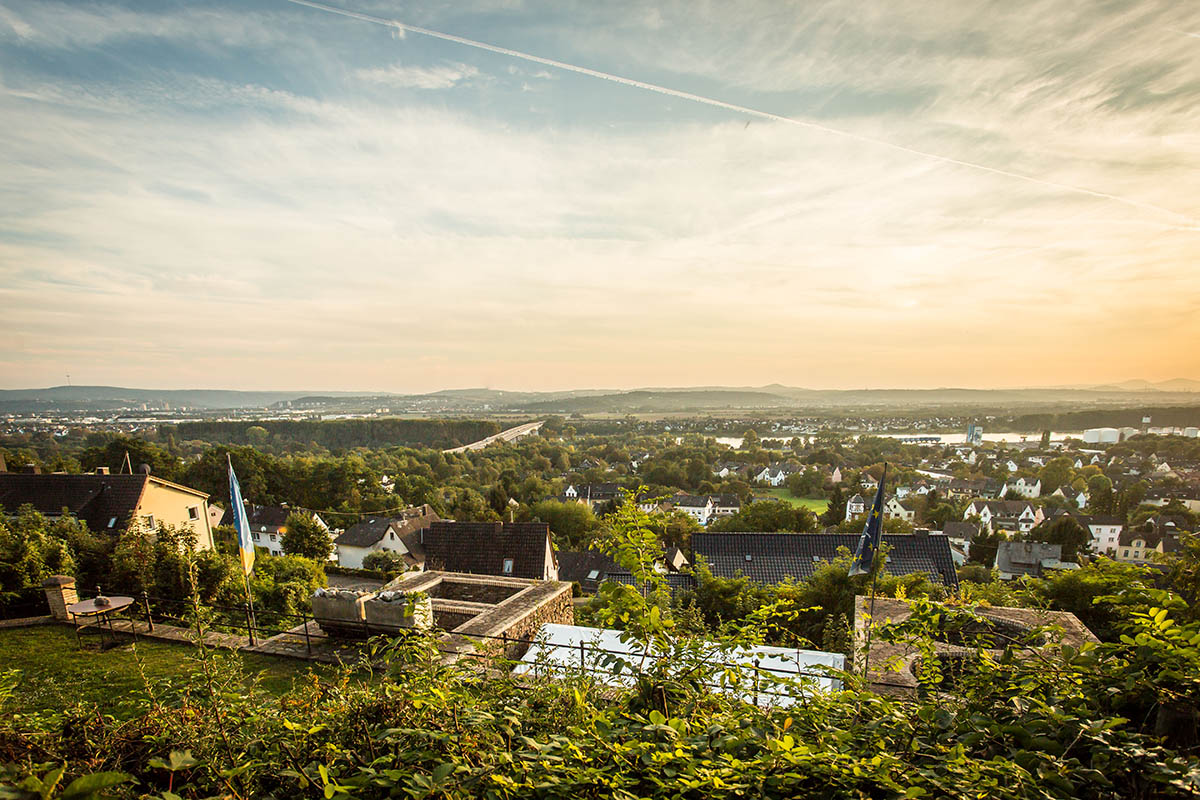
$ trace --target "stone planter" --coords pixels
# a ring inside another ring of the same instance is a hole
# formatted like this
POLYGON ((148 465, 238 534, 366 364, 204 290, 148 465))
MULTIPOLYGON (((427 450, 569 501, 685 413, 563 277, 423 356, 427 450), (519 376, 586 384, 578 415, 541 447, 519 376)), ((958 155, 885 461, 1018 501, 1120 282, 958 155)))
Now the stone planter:
POLYGON ((345 590, 322 590, 317 591, 312 598, 313 617, 322 630, 331 636, 355 638, 362 638, 366 636, 364 605, 375 594, 345 590))
POLYGON ((401 593, 381 592, 362 603, 366 621, 372 633, 385 633, 411 629, 428 630, 433 626, 432 599, 424 592, 408 595, 401 593))

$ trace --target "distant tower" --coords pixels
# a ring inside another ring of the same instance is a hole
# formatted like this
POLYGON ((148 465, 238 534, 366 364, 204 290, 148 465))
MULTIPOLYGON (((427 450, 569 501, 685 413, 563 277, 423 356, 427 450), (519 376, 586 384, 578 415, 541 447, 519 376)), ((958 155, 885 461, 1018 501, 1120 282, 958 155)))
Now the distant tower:
POLYGON ((981 446, 983 442, 983 431, 982 427, 974 423, 970 423, 967 429, 966 444, 974 446, 981 446))

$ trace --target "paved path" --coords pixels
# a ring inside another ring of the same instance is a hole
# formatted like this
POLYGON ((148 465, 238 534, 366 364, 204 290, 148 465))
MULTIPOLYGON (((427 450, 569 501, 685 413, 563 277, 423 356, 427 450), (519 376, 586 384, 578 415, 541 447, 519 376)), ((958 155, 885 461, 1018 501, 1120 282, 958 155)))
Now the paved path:
POLYGON ((513 441, 537 431, 542 427, 544 421, 528 423, 508 429, 473 443, 454 448, 444 450, 445 453, 457 453, 481 449, 493 443, 501 441, 513 441))

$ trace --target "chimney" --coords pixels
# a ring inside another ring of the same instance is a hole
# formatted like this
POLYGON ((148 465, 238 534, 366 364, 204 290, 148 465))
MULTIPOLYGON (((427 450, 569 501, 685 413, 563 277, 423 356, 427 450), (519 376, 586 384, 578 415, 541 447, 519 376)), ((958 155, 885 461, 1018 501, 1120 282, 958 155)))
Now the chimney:
POLYGON ((99 475, 110 475, 110 468, 106 466, 100 466, 95 468, 94 474, 99 475))

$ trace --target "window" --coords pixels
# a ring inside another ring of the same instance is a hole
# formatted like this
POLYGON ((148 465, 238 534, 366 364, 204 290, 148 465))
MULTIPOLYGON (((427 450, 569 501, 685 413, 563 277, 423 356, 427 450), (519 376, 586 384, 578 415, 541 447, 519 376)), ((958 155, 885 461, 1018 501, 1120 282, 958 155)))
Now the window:
POLYGON ((589 580, 595 580, 599 574, 599 570, 593 569, 588 573, 587 578, 589 580))
POLYGON ((252 532, 252 537, 254 541, 259 541, 259 533, 255 532, 252 532))
POLYGON ((156 527, 155 519, 153 515, 145 515, 145 521, 148 527, 152 528, 156 527))
POLYGON ((117 517, 112 517, 109 521, 107 527, 111 529, 115 527, 117 521, 117 517))
POLYGON ((188 518, 191 520, 195 520, 199 519, 199 506, 192 506, 188 508, 188 518))
POLYGON ((276 542, 277 540, 277 535, 273 533, 269 535, 269 538, 271 542, 276 542))
POLYGON ((1123 557, 1129 557, 1129 550, 1127 549, 1123 551, 1123 557))
POLYGON ((508 575, 513 574, 514 566, 514 560, 510 558, 505 558, 503 561, 503 574, 508 575))

